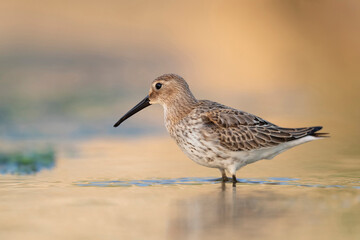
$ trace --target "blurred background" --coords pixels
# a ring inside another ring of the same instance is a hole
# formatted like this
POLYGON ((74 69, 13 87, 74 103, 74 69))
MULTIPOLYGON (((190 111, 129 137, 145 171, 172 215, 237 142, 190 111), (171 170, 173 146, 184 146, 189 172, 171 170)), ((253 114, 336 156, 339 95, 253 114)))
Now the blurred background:
POLYGON ((297 127, 322 124, 334 137, 338 134, 359 135, 360 43, 360 18, 358 1, 340 1, 336 0, 318 1, 149 1, 106 1, 84 0, 70 1, 2 0, 0 7, 0 139, 27 139, 42 138, 51 139, 102 136, 120 136, 136 134, 166 134, 163 124, 162 110, 160 106, 149 108, 118 129, 112 129, 113 123, 147 94, 151 81, 162 73, 177 73, 187 80, 195 96, 201 99, 210 99, 260 116, 279 125, 297 127))
POLYGON ((221 236, 227 239, 284 239, 358 239, 360 216, 360 147, 360 2, 356 0, 226 0, 166 0, 162 1, 122 0, 0 0, 0 239, 112 239, 217 239, 221 236), (306 144, 283 153, 271 161, 261 161, 241 169, 237 176, 241 182, 235 189, 213 180, 220 175, 217 169, 204 168, 190 161, 167 135, 163 122, 163 109, 159 106, 152 106, 139 113, 115 129, 112 125, 147 94, 152 80, 163 73, 175 73, 185 77, 197 99, 208 99, 252 113, 283 127, 300 127, 322 125, 331 138, 306 144))

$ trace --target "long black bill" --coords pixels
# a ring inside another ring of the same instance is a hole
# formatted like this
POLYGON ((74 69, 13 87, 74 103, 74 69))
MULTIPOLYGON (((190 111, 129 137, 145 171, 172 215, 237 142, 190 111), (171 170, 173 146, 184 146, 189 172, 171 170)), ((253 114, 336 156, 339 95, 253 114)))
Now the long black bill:
POLYGON ((114 124, 114 127, 118 127, 121 123, 136 113, 145 108, 151 105, 150 103, 149 96, 146 96, 145 98, 129 111, 114 124))

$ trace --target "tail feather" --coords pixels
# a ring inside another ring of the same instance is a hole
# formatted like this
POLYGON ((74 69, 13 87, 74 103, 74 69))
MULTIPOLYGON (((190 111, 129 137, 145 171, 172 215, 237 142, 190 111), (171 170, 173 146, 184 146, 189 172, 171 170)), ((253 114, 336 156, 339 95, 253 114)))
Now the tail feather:
POLYGON ((325 137, 330 137, 329 134, 330 133, 315 133, 310 136, 320 137, 324 138, 325 137))
POLYGON ((314 127, 310 127, 310 129, 312 129, 309 133, 308 135, 316 137, 331 137, 328 134, 330 133, 322 133, 324 132, 318 133, 318 131, 319 131, 324 127, 320 126, 316 126, 314 127))

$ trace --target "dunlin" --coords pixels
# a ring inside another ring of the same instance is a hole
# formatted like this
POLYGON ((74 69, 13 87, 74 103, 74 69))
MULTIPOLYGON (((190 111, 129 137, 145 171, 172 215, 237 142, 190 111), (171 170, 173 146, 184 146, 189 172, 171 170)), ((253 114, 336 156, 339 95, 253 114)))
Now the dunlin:
POLYGON ((190 159, 199 164, 208 167, 219 169, 222 175, 222 181, 229 181, 225 171, 231 174, 234 185, 237 181, 235 172, 244 166, 262 159, 271 159, 282 152, 300 144, 304 143, 324 137, 326 133, 316 133, 322 128, 321 126, 297 128, 286 128, 280 127, 252 114, 232 108, 226 106, 218 103, 207 100, 197 100, 191 92, 187 83, 182 77, 174 74, 166 74, 157 78, 152 82, 149 93, 145 98, 123 116, 114 126, 115 128, 128 118, 139 111, 153 104, 162 104, 164 111, 164 119, 166 128, 170 135, 182 150, 190 159))

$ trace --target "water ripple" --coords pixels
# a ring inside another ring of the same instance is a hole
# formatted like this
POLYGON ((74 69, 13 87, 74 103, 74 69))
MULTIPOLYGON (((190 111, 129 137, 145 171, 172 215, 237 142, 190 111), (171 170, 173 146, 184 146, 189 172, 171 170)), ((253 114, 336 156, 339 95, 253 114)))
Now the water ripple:
MULTIPOLYGON (((75 185, 83 187, 132 187, 130 186, 144 187, 162 185, 198 185, 213 184, 217 184, 221 183, 220 179, 212 177, 190 177, 186 178, 162 179, 135 180, 94 181, 79 181, 74 183, 75 185)), ((337 185, 339 184, 332 185, 301 183, 299 178, 281 178, 271 177, 266 179, 246 178, 237 179, 239 185, 244 184, 253 184, 276 185, 282 185, 303 187, 322 188, 347 188, 360 189, 360 186, 351 186, 337 185)))

